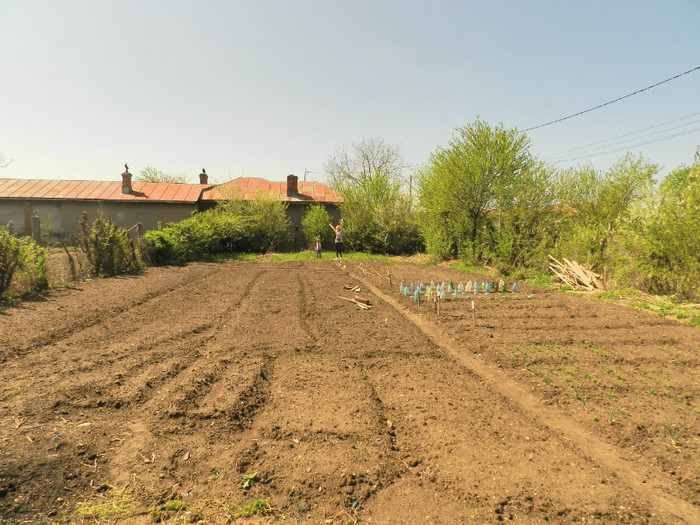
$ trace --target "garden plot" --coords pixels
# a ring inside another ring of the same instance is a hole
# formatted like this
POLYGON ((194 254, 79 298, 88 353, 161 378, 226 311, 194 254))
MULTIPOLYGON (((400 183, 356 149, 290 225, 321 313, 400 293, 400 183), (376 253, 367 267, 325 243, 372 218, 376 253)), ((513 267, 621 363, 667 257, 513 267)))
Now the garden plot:
POLYGON ((446 295, 437 313, 434 304, 398 293, 399 283, 484 281, 486 277, 409 264, 345 263, 344 267, 325 260, 282 264, 229 262, 150 269, 140 276, 93 281, 53 293, 43 300, 5 308, 0 316, 0 522, 150 523, 155 521, 225 523, 232 519, 320 523, 495 523, 511 520, 522 523, 593 521, 603 523, 690 523, 699 521, 698 330, 596 300, 520 286, 517 293, 469 293, 446 295), (370 302, 370 310, 341 298, 357 295, 370 302))

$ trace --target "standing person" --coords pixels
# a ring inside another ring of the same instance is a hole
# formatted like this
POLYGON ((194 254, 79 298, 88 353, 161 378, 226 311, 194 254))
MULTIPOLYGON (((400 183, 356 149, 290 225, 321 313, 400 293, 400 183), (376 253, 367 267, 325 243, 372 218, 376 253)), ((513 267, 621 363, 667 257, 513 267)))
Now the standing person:
POLYGON ((333 226, 331 222, 330 226, 335 233, 335 241, 336 257, 342 259, 343 232, 343 225, 344 221, 342 217, 339 223, 337 226, 333 226))
POLYGON ((320 237, 317 237, 315 247, 316 245, 316 257, 320 259, 321 257, 322 248, 321 239, 320 237))

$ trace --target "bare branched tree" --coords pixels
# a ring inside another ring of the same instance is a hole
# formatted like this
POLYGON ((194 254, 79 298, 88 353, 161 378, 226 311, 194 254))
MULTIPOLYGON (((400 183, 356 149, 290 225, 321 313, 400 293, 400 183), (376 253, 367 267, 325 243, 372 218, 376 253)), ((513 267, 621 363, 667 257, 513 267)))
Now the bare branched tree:
POLYGON ((183 174, 173 175, 164 172, 156 168, 147 165, 145 168, 141 170, 135 180, 141 182, 154 182, 177 183, 187 183, 187 176, 183 174))
POLYGON ((358 144, 353 144, 349 147, 345 145, 339 148, 332 154, 324 165, 324 169, 328 177, 330 185, 337 189, 341 189, 346 185, 360 185, 364 179, 375 174, 388 175, 391 179, 399 181, 403 179, 403 173, 406 167, 400 147, 388 144, 382 139, 371 139, 364 139, 358 144))

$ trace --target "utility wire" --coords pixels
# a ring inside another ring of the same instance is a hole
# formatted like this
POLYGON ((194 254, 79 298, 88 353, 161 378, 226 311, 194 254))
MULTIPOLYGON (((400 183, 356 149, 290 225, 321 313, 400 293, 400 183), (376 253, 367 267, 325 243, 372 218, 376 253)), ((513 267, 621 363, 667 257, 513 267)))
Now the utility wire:
MULTIPOLYGON (((657 131, 640 135, 642 132, 683 119, 678 119, 675 121, 671 121, 661 124, 626 134, 589 144, 585 146, 574 148, 558 153, 545 156, 543 160, 553 160, 559 157, 588 154, 603 149, 608 148, 661 134, 665 134, 678 129, 696 124, 700 122, 698 119, 657 131), (631 136, 636 134, 636 136, 622 140, 615 140, 622 138, 631 136)), ((688 118, 695 115, 692 115, 684 118, 688 118)))
POLYGON ((569 162, 591 158, 634 148, 670 139, 679 136, 686 135, 700 131, 700 128, 696 128, 688 131, 681 132, 668 136, 635 144, 628 147, 627 146, 592 154, 566 159, 554 161, 555 164, 566 162, 569 162))
POLYGON ((700 65, 654 84, 628 94, 618 98, 590 108, 573 114, 535 126, 523 130, 521 131, 526 132, 544 127, 578 116, 614 103, 653 88, 670 81, 700 69, 700 65))
POLYGON ((620 135, 612 137, 588 144, 545 156, 545 158, 549 158, 561 156, 573 152, 615 140, 640 133, 646 131, 669 124, 673 123, 700 115, 700 111, 692 114, 668 121, 653 125, 649 127, 633 131, 620 135))

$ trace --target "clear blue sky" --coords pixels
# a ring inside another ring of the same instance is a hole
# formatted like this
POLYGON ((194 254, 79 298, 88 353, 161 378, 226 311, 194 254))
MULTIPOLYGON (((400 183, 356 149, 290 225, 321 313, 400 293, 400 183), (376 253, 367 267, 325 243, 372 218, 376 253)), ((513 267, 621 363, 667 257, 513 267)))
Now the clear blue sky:
MULTIPOLYGON (((323 164, 338 147, 374 137, 400 147, 409 165, 423 164, 437 147, 446 147, 455 129, 477 119, 522 130, 612 100, 700 65, 700 1, 696 0, 500 0, 424 1, 396 0, 206 0, 188 1, 0 0, 0 151, 14 162, 0 171, 0 177, 117 180, 126 161, 135 175, 147 164, 173 174, 186 173, 193 183, 203 166, 217 183, 244 175, 282 181, 289 172, 323 182, 323 164)), ((700 140, 700 70, 582 116, 529 132, 532 153, 544 159, 571 159, 559 167, 588 164, 605 171, 628 150, 665 167, 662 173, 691 162, 700 140), (587 158, 583 149, 555 158, 558 153, 670 121, 676 121, 630 137, 636 140, 608 148, 622 151, 587 158), (636 145, 677 133, 687 134, 644 145, 636 145)))

